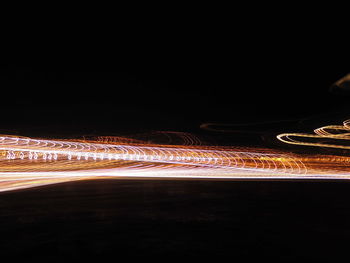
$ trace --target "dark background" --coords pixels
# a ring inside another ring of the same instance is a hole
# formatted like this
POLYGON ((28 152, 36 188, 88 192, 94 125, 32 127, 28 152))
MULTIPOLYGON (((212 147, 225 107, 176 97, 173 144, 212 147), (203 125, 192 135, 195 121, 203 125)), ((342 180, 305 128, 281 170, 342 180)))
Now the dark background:
POLYGON ((325 27, 309 28, 306 24, 296 28, 286 25, 280 28, 273 24, 254 24, 249 27, 205 27, 189 28, 177 31, 173 28, 140 29, 113 33, 107 29, 98 31, 93 36, 87 29, 71 30, 62 35, 53 30, 40 36, 35 34, 23 35, 11 48, 7 54, 10 58, 4 61, 0 72, 3 114, 1 128, 18 130, 21 125, 33 129, 54 126, 58 134, 70 133, 79 126, 78 132, 114 133, 121 130, 152 129, 194 131, 204 122, 220 122, 238 124, 307 118, 312 116, 332 113, 336 116, 347 111, 347 95, 340 93, 329 92, 330 85, 349 72, 346 43, 337 37, 337 32, 324 33, 325 27))
MULTIPOLYGON (((89 134, 100 135, 126 134, 141 131, 163 130, 186 131, 223 138, 223 134, 199 130, 199 125, 206 122, 231 123, 240 132, 224 136, 227 143, 249 144, 284 147, 274 141, 274 134, 283 131, 309 131, 324 124, 337 124, 348 117, 348 95, 343 92, 329 92, 330 85, 349 72, 346 44, 332 28, 325 34, 325 26, 301 25, 295 28, 293 23, 278 27, 276 22, 261 24, 258 20, 245 28, 235 22, 228 25, 224 22, 186 26, 177 30, 173 27, 156 28, 152 27, 125 29, 99 27, 91 32, 91 27, 73 27, 63 33, 51 28, 40 33, 40 39, 35 33, 19 34, 20 38, 9 50, 5 49, 9 59, 3 60, 0 74, 1 96, 1 132, 26 136, 71 137, 89 134), (240 141, 239 137, 250 131, 258 131, 240 141), (265 140, 262 131, 266 130, 270 140, 265 140)), ((63 184, 0 194, 0 238, 2 254, 28 259, 74 259, 134 257, 167 259, 179 256, 185 258, 228 257, 232 259, 271 258, 282 260, 315 259, 341 259, 347 256, 346 250, 349 228, 349 184, 345 182, 277 182, 191 181, 121 180, 117 181, 94 181, 63 184)))

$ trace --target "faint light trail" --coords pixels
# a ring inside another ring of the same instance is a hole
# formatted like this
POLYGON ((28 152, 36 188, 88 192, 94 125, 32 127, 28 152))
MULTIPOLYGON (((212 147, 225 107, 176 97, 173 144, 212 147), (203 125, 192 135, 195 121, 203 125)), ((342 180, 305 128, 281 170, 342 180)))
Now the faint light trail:
MULTIPOLYGON (((295 154, 270 149, 233 147, 220 147, 203 145, 199 139, 187 133, 176 133, 186 145, 155 144, 136 139, 108 136, 92 138, 86 138, 82 140, 59 140, 37 139, 17 136, 0 135, 0 191, 5 191, 71 181, 102 178, 205 178, 220 179, 350 179, 350 158, 345 156, 327 155, 295 154)), ((348 140, 350 135, 350 121, 345 121, 343 126, 328 126, 316 129, 314 135, 291 133, 278 135, 278 139, 287 143, 301 145, 342 148, 348 149, 348 146, 313 142, 304 142, 295 139, 316 138, 329 138, 337 140, 348 140)), ((157 134, 155 135, 168 137, 171 132, 157 134)))

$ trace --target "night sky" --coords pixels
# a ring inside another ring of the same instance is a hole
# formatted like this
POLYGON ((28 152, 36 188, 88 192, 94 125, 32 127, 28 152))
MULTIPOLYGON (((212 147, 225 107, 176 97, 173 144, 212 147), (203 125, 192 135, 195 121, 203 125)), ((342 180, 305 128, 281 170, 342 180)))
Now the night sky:
POLYGON ((215 45, 197 45, 193 43, 187 46, 167 45, 144 47, 143 51, 135 47, 114 46, 110 42, 107 47, 97 46, 92 51, 90 47, 66 47, 57 51, 47 48, 26 56, 16 56, 1 68, 0 72, 3 98, 3 106, 6 112, 3 117, 3 129, 10 129, 24 123, 29 126, 61 125, 62 132, 77 125, 88 126, 97 130, 104 128, 111 131, 121 129, 147 128, 151 129, 192 130, 204 122, 247 123, 271 120, 284 120, 343 111, 346 106, 347 97, 342 94, 329 93, 329 86, 348 72, 348 67, 345 67, 342 55, 337 52, 322 56, 312 45, 297 44, 293 45, 287 41, 274 45, 273 40, 262 45, 252 42, 233 45, 224 41, 215 45))

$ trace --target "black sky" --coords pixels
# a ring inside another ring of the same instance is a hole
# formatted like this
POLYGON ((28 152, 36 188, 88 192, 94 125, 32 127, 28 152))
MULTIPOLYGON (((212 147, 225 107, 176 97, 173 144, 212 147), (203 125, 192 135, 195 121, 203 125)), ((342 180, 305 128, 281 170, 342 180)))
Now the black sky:
POLYGON ((97 132, 113 132, 123 129, 150 129, 195 130, 202 122, 245 123, 300 118, 331 113, 336 116, 347 113, 347 96, 329 93, 329 86, 350 71, 346 57, 346 42, 334 40, 335 32, 326 33, 323 27, 313 28, 303 25, 266 23, 254 21, 244 27, 226 25, 207 27, 173 27, 146 28, 142 27, 111 31, 110 27, 91 30, 73 27, 64 32, 52 30, 46 31, 39 36, 28 30, 6 53, 9 59, 3 61, 0 73, 0 82, 2 93, 3 116, 1 130, 15 130, 21 127, 33 128, 55 126, 58 133, 65 131, 73 133, 83 128, 97 132))

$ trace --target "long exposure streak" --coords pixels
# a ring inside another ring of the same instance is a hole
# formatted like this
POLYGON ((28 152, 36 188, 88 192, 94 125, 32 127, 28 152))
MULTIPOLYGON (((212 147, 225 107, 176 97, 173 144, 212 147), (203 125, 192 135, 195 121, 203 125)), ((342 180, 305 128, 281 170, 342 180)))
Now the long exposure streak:
MULTIPOLYGON (((16 136, 0 135, 0 191, 5 191, 63 182, 79 180, 103 178, 130 178, 134 177, 165 178, 199 178, 234 179, 350 179, 350 157, 335 155, 296 154, 269 149, 230 147, 204 146, 196 138, 181 133, 186 145, 149 144, 139 140, 116 137, 102 137, 80 140, 58 140, 36 139, 16 136)), ((315 134, 304 134, 288 133, 277 136, 280 141, 291 144, 310 146, 350 149, 345 143, 350 139, 350 121, 345 121, 343 126, 336 125, 323 127, 315 130, 315 134), (318 142, 317 140, 326 138, 336 142, 318 142)))

